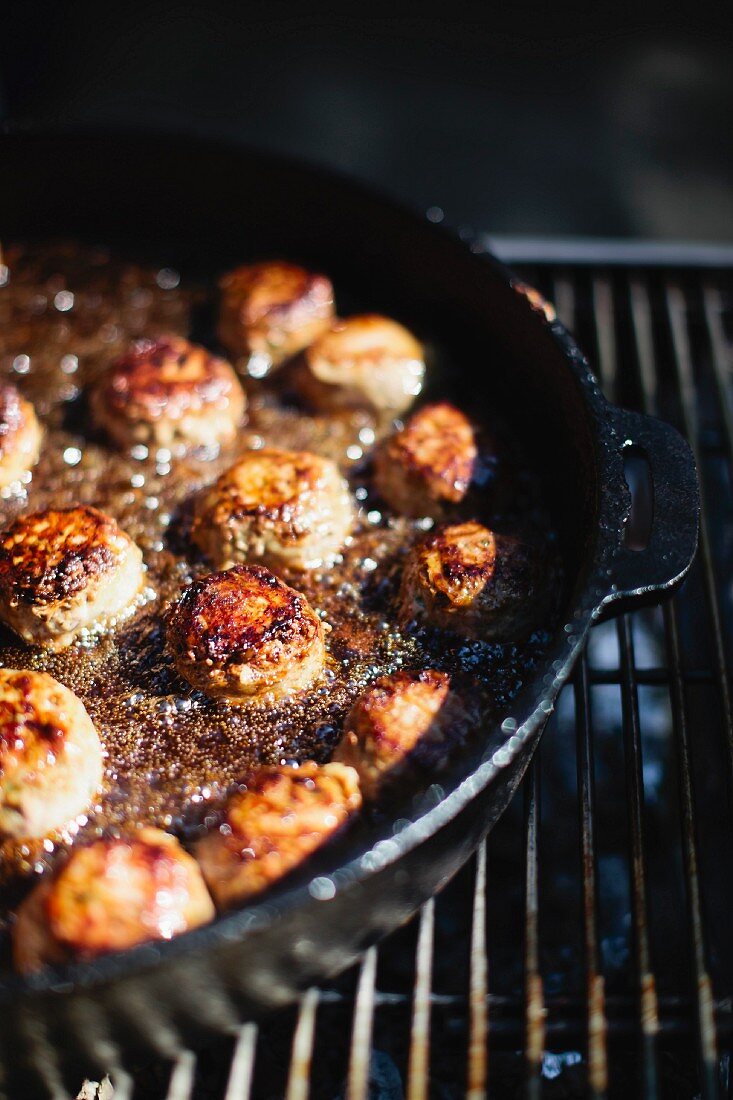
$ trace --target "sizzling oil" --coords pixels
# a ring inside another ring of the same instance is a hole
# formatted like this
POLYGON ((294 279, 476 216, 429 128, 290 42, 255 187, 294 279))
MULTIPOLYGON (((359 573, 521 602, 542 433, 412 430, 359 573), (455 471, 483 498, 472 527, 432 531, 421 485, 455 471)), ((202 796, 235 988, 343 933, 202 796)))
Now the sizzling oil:
MULTIPOLYGON (((0 500, 0 525, 5 526, 18 512, 90 502, 115 517, 142 549, 148 572, 143 604, 113 632, 55 654, 21 644, 8 632, 0 631, 0 666, 46 671, 80 695, 96 726, 106 751, 106 782, 95 806, 64 833, 37 845, 5 846, 0 863, 8 902, 53 860, 55 848, 81 836, 145 822, 172 829, 185 838, 212 822, 222 794, 252 763, 327 759, 339 736, 345 712, 369 679, 397 668, 437 667, 447 670, 476 717, 503 712, 540 656, 546 639, 540 633, 523 646, 503 646, 432 636, 427 632, 407 637, 396 626, 393 609, 400 560, 426 525, 384 514, 369 485, 369 454, 384 429, 363 413, 334 418, 312 417, 284 402, 275 385, 247 380, 250 415, 235 447, 222 453, 182 457, 137 446, 127 455, 114 450, 88 426, 84 388, 135 336, 190 332, 192 312, 213 299, 212 288, 183 285, 175 271, 151 269, 114 259, 105 252, 74 245, 10 249, 0 270, 0 374, 13 380, 34 403, 47 431, 40 461, 26 484, 0 500), (165 653, 163 616, 186 583, 207 570, 187 538, 195 496, 244 450, 265 445, 309 449, 336 460, 348 477, 360 508, 359 524, 338 565, 321 572, 280 575, 304 593, 328 625, 329 664, 324 678, 311 692, 273 707, 242 707, 208 700, 179 677, 165 653)), ((523 532, 538 542, 549 539, 536 482, 505 441, 498 469, 492 455, 485 469, 488 489, 475 516, 504 530, 523 532)))

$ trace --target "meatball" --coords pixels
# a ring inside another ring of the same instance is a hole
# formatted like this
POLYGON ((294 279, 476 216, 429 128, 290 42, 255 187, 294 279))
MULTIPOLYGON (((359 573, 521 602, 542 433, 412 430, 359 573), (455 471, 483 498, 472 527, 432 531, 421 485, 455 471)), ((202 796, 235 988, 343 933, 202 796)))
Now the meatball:
POLYGON ((112 518, 89 505, 72 508, 42 511, 19 517, 0 537, 0 618, 27 642, 58 650, 67 646, 83 631, 111 626, 116 618, 131 608, 143 584, 144 569, 140 550, 112 518))
POLYGON ((372 408, 377 411, 397 415, 406 411, 421 392, 425 373, 424 352, 422 346, 408 330, 396 322, 385 317, 369 314, 337 321, 306 349, 296 377, 297 388, 305 401, 319 411, 329 412, 341 408, 372 408))
POLYGON ((94 726, 82 702, 77 696, 46 673, 0 669, 0 839, 19 839, 39 838, 65 825, 86 810, 101 784, 103 771, 102 747, 94 726))
POLYGON ((136 342, 128 353, 111 365, 92 388, 90 402, 91 410, 96 423, 121 448, 142 444, 163 447, 217 447, 233 441, 242 422, 245 408, 245 396, 232 365, 179 336, 170 335, 154 340, 145 339, 136 342))
POLYGON ((127 836, 102 839, 75 848, 57 873, 45 877, 20 906, 13 932, 13 954, 16 967, 22 974, 34 971, 46 964, 57 964, 73 959, 93 959, 106 952, 123 950, 151 940, 166 940, 210 921, 216 913, 197 864, 173 836, 152 827, 127 836))
POLYGON ((452 751, 464 738, 467 731, 467 715, 460 700, 450 688, 450 675, 436 670, 425 670, 418 672, 403 671, 381 677, 371 684, 353 706, 346 720, 344 736, 334 752, 333 760, 354 768, 358 774, 364 798, 374 798, 384 790, 432 776, 445 767, 452 751))
POLYGON ((220 282, 221 299, 218 334, 223 345, 234 356, 250 356, 250 373, 260 377, 307 346, 328 327, 334 312, 334 297, 332 284, 325 276, 311 273, 292 263, 276 261, 241 266, 223 276, 220 282))
POLYGON ((226 571, 214 573, 194 582, 187 588, 169 616, 167 626, 167 644, 177 669, 193 686, 209 696, 231 700, 273 702, 308 687, 323 671, 325 660, 324 626, 303 595, 291 588, 265 568, 257 565, 238 565, 226 571))
POLYGON ((333 563, 353 523, 353 508, 347 485, 333 462, 311 453, 267 449, 248 453, 219 479, 200 502, 193 529, 193 538, 210 560, 221 569, 240 561, 260 558, 273 565, 283 565, 302 570, 333 563))
POLYGON ((513 537, 496 534, 477 522, 440 526, 411 550, 403 572, 398 610, 401 626, 407 626, 413 622, 445 629, 466 637, 505 642, 523 640, 534 627, 540 578, 537 557, 533 549, 513 537))
POLYGON ((249 775, 227 801, 220 828, 209 833, 195 845, 195 854, 217 906, 226 908, 260 893, 304 861, 341 827, 361 805, 357 774, 352 768, 336 763, 323 765, 307 762, 298 767, 284 766, 263 767, 249 775))
POLYGON ((410 517, 428 516, 437 519, 443 518, 447 510, 465 497, 471 482, 477 458, 477 449, 473 430, 468 420, 458 409, 446 402, 424 407, 414 414, 402 430, 390 437, 378 451, 375 462, 375 483, 382 497, 396 511, 410 517))
POLYGON ((43 432, 32 404, 21 396, 14 385, 8 383, 0 385, 0 488, 5 488, 16 482, 35 465, 39 456, 43 432))

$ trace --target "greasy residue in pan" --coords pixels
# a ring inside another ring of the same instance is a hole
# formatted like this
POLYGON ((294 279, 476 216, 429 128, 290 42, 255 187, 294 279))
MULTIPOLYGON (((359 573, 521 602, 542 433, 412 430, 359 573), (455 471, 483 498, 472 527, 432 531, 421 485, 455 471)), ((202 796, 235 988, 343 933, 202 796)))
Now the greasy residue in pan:
MULTIPOLYGON (((388 515, 370 488, 369 453, 385 428, 363 413, 327 418, 309 416, 289 402, 281 384, 248 380, 249 416, 236 447, 218 456, 177 457, 167 451, 119 453, 90 430, 84 400, 84 386, 136 336, 172 331, 189 334, 192 311, 214 300, 215 287, 185 285, 174 270, 143 267, 112 258, 106 251, 68 245, 7 249, 0 273, 0 375, 11 378, 33 402, 47 430, 41 459, 24 491, 0 498, 0 522, 3 527, 20 511, 90 502, 113 515, 142 548, 148 570, 145 603, 114 633, 56 654, 24 646, 0 627, 0 665, 47 671, 81 696, 100 733, 107 755, 106 784, 95 808, 68 833, 39 844, 4 847, 0 864, 8 902, 53 860, 55 846, 95 831, 152 821, 185 837, 205 826, 223 792, 249 766, 260 761, 326 760, 340 733, 345 711, 364 685, 378 674, 400 668, 445 668, 476 718, 503 712, 541 655, 547 636, 540 632, 522 646, 503 646, 428 635, 405 636, 397 629, 392 608, 401 558, 426 525, 388 515), (179 678, 164 652, 163 612, 191 578, 207 570, 186 537, 193 498, 245 449, 267 445, 310 449, 340 462, 360 506, 359 523, 339 565, 320 573, 280 575, 304 592, 329 625, 330 663, 322 683, 303 697, 269 708, 246 708, 208 701, 179 678)), ((497 424, 483 424, 485 459, 479 489, 462 510, 503 531, 519 533, 548 549, 552 542, 537 483, 497 424)), ((450 359, 428 344, 432 393, 450 392, 450 359)))

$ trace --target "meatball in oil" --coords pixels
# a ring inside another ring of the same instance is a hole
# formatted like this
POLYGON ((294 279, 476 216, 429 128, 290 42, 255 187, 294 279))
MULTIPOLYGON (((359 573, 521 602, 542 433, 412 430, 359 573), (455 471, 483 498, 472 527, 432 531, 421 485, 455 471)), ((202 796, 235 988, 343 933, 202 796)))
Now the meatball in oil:
POLYGON ((464 740, 468 727, 467 714, 460 699, 451 688, 450 676, 444 672, 429 669, 416 672, 404 671, 380 677, 367 688, 353 706, 345 721, 344 734, 333 755, 333 760, 353 767, 358 773, 364 799, 374 799, 384 792, 414 786, 421 780, 429 779, 445 768, 451 754, 464 740))
POLYGON ((384 442, 378 450, 375 461, 375 482, 380 495, 395 512, 411 517, 430 517, 437 520, 445 517, 449 510, 464 499, 471 483, 478 454, 474 433, 469 420, 457 409, 446 402, 425 406, 413 415, 404 427, 384 442))
POLYGON ((375 314, 366 314, 335 321, 329 329, 306 349, 295 375, 295 383, 302 399, 318 412, 330 413, 343 409, 367 409, 379 414, 397 416, 407 411, 422 390, 425 372, 424 349, 414 336, 398 322, 375 314))
POLYGON ((497 534, 476 522, 439 526, 410 551, 403 570, 399 599, 398 614, 401 625, 406 628, 413 624, 440 628, 465 637, 501 642, 521 641, 527 638, 536 625, 538 599, 541 579, 537 553, 533 548, 511 536, 497 534))
POLYGON ((103 781, 103 750, 95 727, 81 700, 47 673, 3 668, 0 672, 0 840, 39 839, 51 832, 62 828, 88 809, 103 781))
POLYGON ((121 951, 146 942, 169 939, 212 920, 215 910, 197 864, 173 836, 148 826, 128 835, 99 839, 73 848, 67 861, 56 872, 45 876, 21 905, 13 931, 13 953, 16 970, 26 974, 47 965, 97 957, 108 952, 121 951))
POLYGON ((236 702, 273 703, 311 686, 323 671, 326 656, 323 624, 304 596, 283 582, 262 565, 239 565, 195 581, 186 589, 169 616, 167 624, 167 646, 177 669, 193 686, 209 696, 236 702))
POLYGON ((345 825, 361 804, 357 774, 352 768, 336 763, 321 765, 307 761, 298 767, 284 766, 263 767, 247 776, 227 801, 219 829, 211 831, 196 844, 195 853, 217 906, 223 909, 258 895, 304 861, 345 825))
POLYGON ((146 339, 136 342, 127 354, 112 364, 92 388, 90 406, 95 422, 120 449, 128 449, 139 444, 163 448, 203 448, 216 449, 234 441, 242 422, 246 405, 244 391, 230 363, 212 355, 208 350, 176 335, 168 335, 155 340, 146 339))
POLYGON ((334 462, 310 453, 269 449, 248 452, 205 493, 198 507, 192 533, 193 539, 217 568, 226 568, 241 561, 260 560, 274 567, 283 566, 304 570, 332 564, 341 549, 354 521, 354 510, 347 485, 334 462))
POLYGON ((0 537, 0 618, 28 643, 58 650, 68 646, 84 631, 105 629, 130 610, 143 585, 144 571, 141 551, 113 519, 89 505, 63 509, 51 509, 20 516, 0 537))
POLYGON ((248 373, 260 378, 306 347, 328 327, 334 315, 334 293, 330 282, 324 275, 312 273, 297 265, 280 260, 241 266, 226 274, 220 280, 220 308, 218 334, 222 344, 234 358, 247 357, 249 361, 248 373))

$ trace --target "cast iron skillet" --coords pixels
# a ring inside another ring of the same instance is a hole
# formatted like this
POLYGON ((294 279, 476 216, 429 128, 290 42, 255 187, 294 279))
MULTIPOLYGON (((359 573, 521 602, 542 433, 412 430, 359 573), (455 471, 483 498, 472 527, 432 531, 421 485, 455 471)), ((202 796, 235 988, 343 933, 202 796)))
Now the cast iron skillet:
POLYGON ((350 287, 367 306, 420 323, 422 317, 450 348, 465 375, 466 406, 479 413, 489 400, 517 433, 536 468, 542 472, 568 580, 560 624, 541 667, 526 681, 503 722, 480 733, 452 772, 403 811, 404 816, 340 840, 259 902, 173 941, 0 983, 0 1073, 23 1079, 22 1096, 30 1095, 33 1072, 50 1085, 63 1079, 78 1085, 79 1074, 113 1070, 135 1053, 173 1055, 185 1044, 234 1028, 245 1017, 288 1002, 308 984, 350 965, 365 948, 407 918, 454 873, 502 813, 520 780, 593 620, 666 593, 682 580, 694 556, 699 496, 692 456, 683 440, 666 424, 608 405, 586 361, 567 333, 506 268, 491 258, 476 256, 453 235, 337 176, 259 154, 188 140, 124 136, 14 135, 1 139, 0 224, 6 237, 71 235, 145 250, 165 262, 212 271, 254 255, 294 257, 328 272, 337 284, 350 287), (631 444, 645 452, 653 475, 654 512, 649 545, 639 553, 624 545, 624 528, 630 505, 621 452, 631 444))

